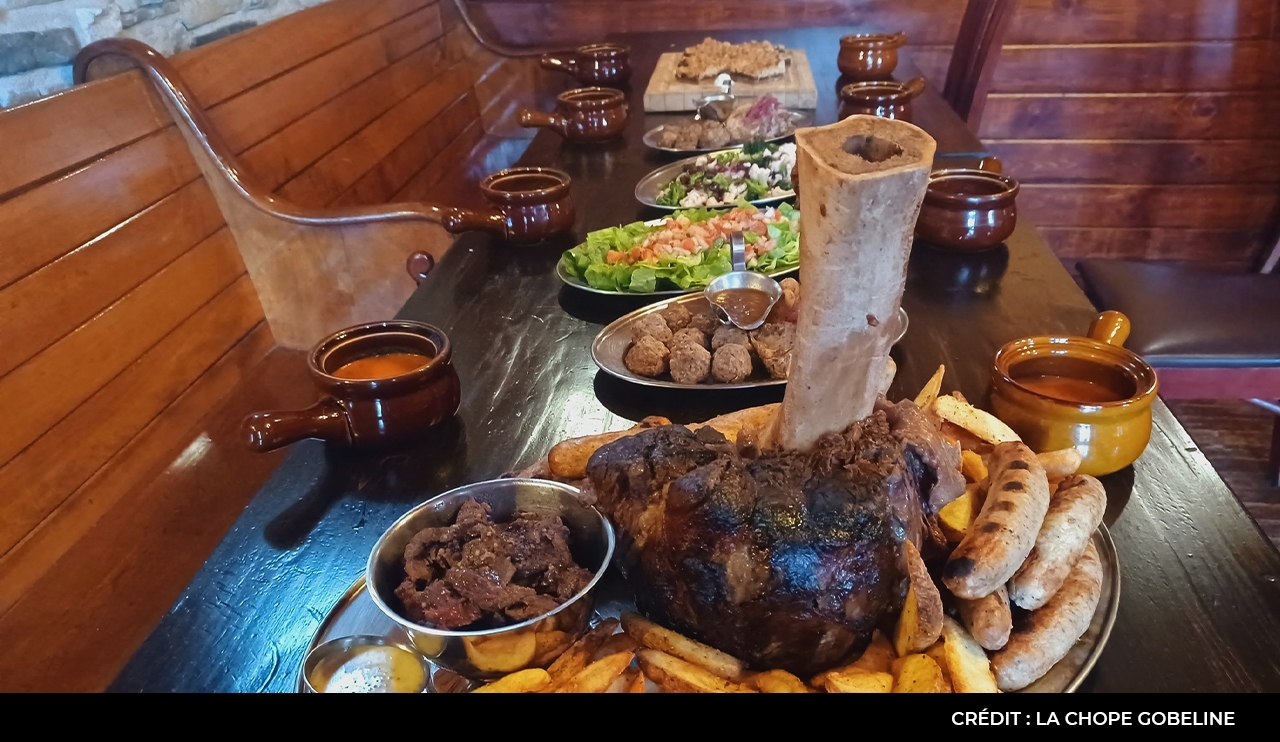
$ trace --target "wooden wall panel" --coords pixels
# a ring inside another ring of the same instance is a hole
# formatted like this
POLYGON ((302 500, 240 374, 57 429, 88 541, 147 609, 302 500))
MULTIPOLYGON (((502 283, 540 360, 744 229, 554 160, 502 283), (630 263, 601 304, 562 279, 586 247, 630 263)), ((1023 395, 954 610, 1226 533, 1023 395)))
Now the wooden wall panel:
MULTIPOLYGON (((1280 4, 1272 0, 1024 0, 1017 7, 998 66, 979 135, 1005 163, 1005 171, 1027 182, 1022 208, 1051 234, 1051 242, 1065 262, 1089 255, 1216 262, 1237 267, 1251 264, 1270 241, 1280 209, 1280 48, 1276 36, 1280 4)), ((780 0, 768 4, 690 3, 673 0, 474 0, 468 4, 489 30, 508 43, 569 46, 601 38, 610 32, 698 28, 707 30, 836 25, 907 33, 909 58, 938 87, 943 81, 966 0, 780 0)))

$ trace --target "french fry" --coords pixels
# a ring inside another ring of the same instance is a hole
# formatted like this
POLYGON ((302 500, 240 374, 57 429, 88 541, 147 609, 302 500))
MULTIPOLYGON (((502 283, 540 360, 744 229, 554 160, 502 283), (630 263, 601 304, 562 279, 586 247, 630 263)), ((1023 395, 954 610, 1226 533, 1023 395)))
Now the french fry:
POLYGON ((587 464, 591 456, 601 447, 607 444, 650 428, 671 424, 669 419, 655 416, 645 418, 637 425, 625 430, 580 437, 566 440, 554 445, 548 455, 548 473, 554 478, 561 480, 572 480, 585 478, 587 464))
POLYGON ((810 685, 817 688, 824 687, 826 675, 832 672, 848 672, 857 670, 874 673, 890 671, 891 665, 896 656, 891 641, 877 628, 873 633, 871 642, 855 662, 819 674, 811 679, 810 685))
POLYGON ((624 692, 629 693, 646 693, 646 678, 642 672, 638 669, 633 669, 626 672, 623 677, 627 678, 627 685, 624 692))
POLYGON ((960 447, 964 451, 973 451, 980 454, 991 452, 992 445, 961 427, 949 421, 942 420, 940 428, 941 435, 949 442, 960 447))
POLYGON ((951 680, 945 656, 945 642, 940 639, 925 651, 925 654, 934 659, 943 675, 945 681, 949 690, 952 688, 951 680))
POLYGON ((531 664, 537 666, 544 666, 551 662, 567 649, 571 643, 568 632, 557 630, 535 632, 536 651, 531 664))
POLYGON ((862 670, 828 672, 824 681, 824 687, 828 692, 839 693, 888 693, 892 691, 894 678, 892 674, 885 672, 869 672, 862 670))
POLYGON ((962 450, 961 455, 961 472, 968 482, 973 483, 982 482, 988 478, 988 470, 986 465, 981 456, 973 450, 962 450))
POLYGON ((1037 459, 1044 468, 1048 479, 1061 479, 1076 473, 1083 461, 1082 457, 1078 450, 1075 447, 1037 454, 1037 459))
POLYGON ((913 585, 908 591, 904 604, 894 631, 893 645, 896 654, 900 657, 907 655, 913 650, 920 632, 919 609, 919 601, 913 585))
POLYGON ((945 617, 943 629, 944 654, 947 672, 955 692, 960 693, 999 693, 998 687, 986 653, 961 624, 949 617, 945 617))
POLYGON ((784 670, 776 669, 759 673, 751 677, 747 683, 748 687, 753 687, 763 693, 809 693, 809 688, 798 677, 784 670))
POLYGON ((932 405, 939 395, 943 378, 945 371, 945 366, 940 365, 937 370, 931 378, 924 386, 918 394, 914 401, 917 406, 922 409, 929 409, 932 405))
POLYGON ((895 634, 895 648, 899 657, 905 656, 909 653, 922 651, 935 642, 941 634, 943 611, 943 605, 939 591, 913 542, 907 540, 904 545, 910 582, 907 601, 911 602, 914 595, 914 625, 909 639, 895 634))
POLYGON ((994 416, 952 396, 940 396, 935 401, 933 409, 938 416, 972 433, 979 438, 990 443, 997 443, 1021 440, 1019 436, 1003 422, 994 416))
POLYGON ((959 543, 963 538, 974 518, 980 510, 980 505, 977 501, 981 485, 974 483, 967 486, 966 491, 954 500, 941 508, 938 514, 938 522, 949 543, 959 543))
POLYGON ((550 686, 552 679, 547 671, 535 668, 531 668, 512 673, 471 691, 475 693, 531 693, 538 692, 550 686))
POLYGON ((594 655, 594 659, 600 659, 606 656, 622 652, 629 652, 634 653, 640 646, 638 641, 627 633, 618 632, 607 638, 594 655))
POLYGON ((581 693, 604 693, 611 685, 630 665, 634 657, 634 652, 626 651, 609 655, 588 665, 563 684, 557 685, 556 692, 581 693))
POLYGON ((670 692, 722 693, 732 692, 756 692, 751 689, 714 674, 702 667, 661 651, 653 649, 643 649, 636 654, 643 674, 664 690, 670 692))
POLYGON ((616 632, 620 622, 615 618, 608 618, 587 632, 554 661, 547 670, 557 686, 569 680, 588 665, 591 659, 607 639, 616 632))
POLYGON ((944 678, 944 674, 934 659, 926 654, 912 654, 895 661, 892 668, 894 681, 892 692, 897 693, 951 693, 951 688, 944 678))
POLYGON ((745 432, 758 437, 765 427, 771 424, 781 405, 779 402, 766 405, 750 408, 719 416, 702 423, 688 426, 691 431, 703 427, 711 427, 721 433, 731 442, 736 442, 739 434, 745 432))
POLYGON ((514 633, 474 637, 464 637, 463 644, 469 660, 477 669, 487 672, 496 672, 511 673, 526 667, 531 663, 537 652, 536 633, 532 630, 521 630, 514 633))
POLYGON ((658 625, 635 613, 627 613, 622 618, 622 630, 650 649, 657 650, 695 664, 720 677, 734 681, 742 680, 746 672, 746 663, 732 656, 658 625))

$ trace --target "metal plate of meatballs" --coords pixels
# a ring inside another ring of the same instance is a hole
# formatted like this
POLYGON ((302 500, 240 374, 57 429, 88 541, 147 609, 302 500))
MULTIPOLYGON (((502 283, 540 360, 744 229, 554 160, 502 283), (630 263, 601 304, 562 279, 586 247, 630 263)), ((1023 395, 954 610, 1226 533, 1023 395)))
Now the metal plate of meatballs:
MULTIPOLYGON (((771 323, 749 333, 722 323, 704 296, 698 293, 656 303, 625 315, 604 328, 592 343, 592 357, 601 370, 617 378, 644 386, 674 389, 750 389, 785 384, 794 325, 790 323, 771 323), (725 345, 735 345, 742 349, 717 353, 725 345), (672 330, 668 323, 670 317, 678 329, 672 330), (631 353, 633 345, 645 344, 631 353)), ((900 308, 895 318, 895 343, 905 335, 908 325, 906 311, 900 308)))

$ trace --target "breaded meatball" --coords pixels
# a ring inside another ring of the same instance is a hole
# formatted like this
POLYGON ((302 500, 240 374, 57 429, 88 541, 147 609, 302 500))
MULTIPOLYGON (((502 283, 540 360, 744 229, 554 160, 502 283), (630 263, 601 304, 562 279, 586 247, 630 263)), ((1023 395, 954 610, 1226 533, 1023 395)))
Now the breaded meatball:
POLYGON ((719 318, 709 310, 705 312, 696 312, 691 315, 689 326, 699 330, 709 336, 715 332, 722 324, 719 318))
POLYGON ((749 348, 750 342, 746 331, 731 325, 722 325, 716 329, 712 337, 711 344, 712 351, 720 349, 723 346, 728 344, 739 345, 749 348))
POLYGON ((658 313, 643 316, 632 325, 632 339, 636 341, 645 336, 652 336, 664 345, 668 344, 672 338, 672 331, 668 326, 665 319, 658 313))
POLYGON ((696 345, 705 349, 709 349, 709 343, 707 334, 696 328, 690 327, 686 327, 677 331, 673 334, 673 338, 670 344, 672 350, 683 344, 691 344, 696 345))
POLYGON ((720 346, 714 351, 711 368, 713 377, 718 381, 724 383, 739 383, 743 381, 751 374, 753 367, 751 356, 747 346, 733 343, 720 346))
POLYGON ((669 329, 673 332, 675 332, 688 326, 691 320, 691 313, 687 308, 680 304, 672 304, 660 312, 666 322, 669 329))
POLYGON ((639 338, 628 350, 624 358, 624 362, 627 368, 633 372, 642 376, 655 377, 664 373, 667 369, 669 354, 668 348, 654 336, 646 335, 639 338))
POLYGON ((773 379, 785 379, 788 375, 792 348, 796 334, 796 326, 788 322, 766 324, 757 330, 750 333, 752 347, 773 379))
POLYGON ((685 384, 697 384, 706 379, 710 372, 712 361, 711 353, 705 348, 700 345, 690 343, 674 346, 670 354, 670 373, 673 380, 678 383, 685 384))

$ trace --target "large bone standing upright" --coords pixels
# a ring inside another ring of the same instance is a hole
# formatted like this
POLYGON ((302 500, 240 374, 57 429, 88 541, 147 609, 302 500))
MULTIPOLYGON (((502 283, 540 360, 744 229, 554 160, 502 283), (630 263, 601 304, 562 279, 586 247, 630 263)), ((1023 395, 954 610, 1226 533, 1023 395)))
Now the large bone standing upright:
POLYGON ((788 383, 776 428, 777 441, 790 451, 808 449, 825 433, 841 431, 869 414, 879 392, 891 345, 889 318, 898 310, 903 292, 914 227, 928 182, 936 145, 931 136, 909 123, 866 116, 854 116, 829 126, 799 130, 796 135, 801 236, 800 249, 804 286, 788 383))

